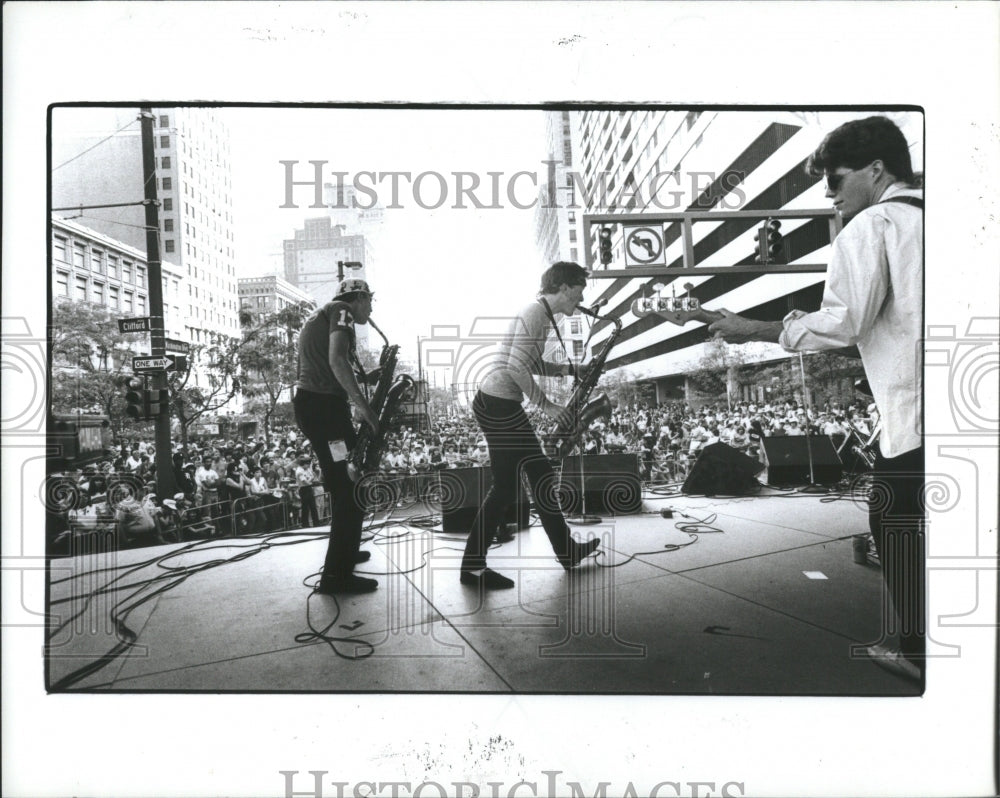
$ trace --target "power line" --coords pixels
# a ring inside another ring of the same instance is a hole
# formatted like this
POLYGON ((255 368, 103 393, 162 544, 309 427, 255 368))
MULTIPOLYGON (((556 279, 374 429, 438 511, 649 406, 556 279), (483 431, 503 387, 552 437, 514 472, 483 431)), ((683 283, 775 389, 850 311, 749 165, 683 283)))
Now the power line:
POLYGON ((57 166, 53 167, 53 172, 70 163, 90 151, 99 146, 127 128, 135 124, 138 120, 138 118, 129 122, 110 135, 99 141, 90 147, 57 166))

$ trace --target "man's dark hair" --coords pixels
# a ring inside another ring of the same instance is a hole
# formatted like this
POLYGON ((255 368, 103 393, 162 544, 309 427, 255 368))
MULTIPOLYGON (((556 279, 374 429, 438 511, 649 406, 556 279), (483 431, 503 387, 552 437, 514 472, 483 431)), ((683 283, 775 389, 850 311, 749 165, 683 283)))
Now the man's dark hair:
POLYGON ((889 172, 897 179, 912 185, 916 182, 912 167, 907 141, 897 125, 886 117, 874 116, 863 119, 849 121, 828 134, 806 162, 806 173, 817 177, 841 167, 856 169, 864 167, 876 160, 881 160, 889 172))
POLYGON ((542 274, 540 289, 542 293, 556 293, 561 285, 585 285, 590 273, 577 263, 561 261, 555 263, 542 274))

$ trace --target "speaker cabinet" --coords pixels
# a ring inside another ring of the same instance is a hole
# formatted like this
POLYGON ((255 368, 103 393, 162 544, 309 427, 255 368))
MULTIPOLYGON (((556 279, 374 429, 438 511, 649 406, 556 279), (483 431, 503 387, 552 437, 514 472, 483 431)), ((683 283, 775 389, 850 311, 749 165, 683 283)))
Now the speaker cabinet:
POLYGON ((562 461, 562 477, 560 485, 560 503, 564 513, 572 515, 581 514, 584 510, 581 498, 581 482, 587 512, 612 515, 621 515, 639 513, 642 507, 642 493, 637 454, 622 453, 565 457, 562 461))
POLYGON ((683 494, 723 495, 744 495, 756 490, 758 486, 755 476, 764 468, 762 463, 721 442, 704 446, 681 489, 683 494))
POLYGON ((812 473, 813 481, 818 484, 826 484, 835 483, 841 479, 843 469, 841 461, 829 437, 822 435, 804 436, 786 436, 764 437, 763 444, 768 470, 768 483, 778 485, 802 485, 810 483, 810 456, 812 461, 812 473))
MULTIPOLYGON (((469 532, 492 484, 492 473, 490 468, 476 467, 445 469, 438 472, 437 495, 441 507, 443 531, 464 534, 469 532)), ((519 488, 518 500, 507 510, 503 523, 517 523, 520 530, 527 529, 530 525, 530 504, 527 492, 522 482, 519 488)))

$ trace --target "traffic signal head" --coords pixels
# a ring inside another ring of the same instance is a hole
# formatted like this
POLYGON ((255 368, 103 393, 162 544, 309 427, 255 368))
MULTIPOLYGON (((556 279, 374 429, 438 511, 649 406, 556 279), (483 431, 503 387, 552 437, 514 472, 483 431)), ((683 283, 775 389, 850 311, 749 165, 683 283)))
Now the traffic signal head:
POLYGON ((602 227, 599 232, 599 239, 600 257, 602 265, 607 265, 611 263, 613 259, 612 255, 611 230, 609 227, 602 227))
POLYGON ((768 258, 770 262, 783 262, 783 235, 779 232, 781 225, 780 221, 772 219, 767 222, 767 244, 768 258))
POLYGON ((153 417, 157 416, 166 408, 169 401, 168 389, 152 389, 146 391, 145 410, 149 417, 153 417))
POLYGON ((783 261, 783 237, 780 232, 781 222, 775 219, 770 219, 762 225, 754 236, 754 240, 757 244, 757 252, 754 259, 754 263, 765 264, 783 261))
POLYGON ((145 407, 147 400, 145 386, 145 380, 140 377, 131 377, 124 380, 124 386, 126 390, 125 399, 127 404, 126 409, 126 414, 133 419, 142 419, 145 415, 145 407))

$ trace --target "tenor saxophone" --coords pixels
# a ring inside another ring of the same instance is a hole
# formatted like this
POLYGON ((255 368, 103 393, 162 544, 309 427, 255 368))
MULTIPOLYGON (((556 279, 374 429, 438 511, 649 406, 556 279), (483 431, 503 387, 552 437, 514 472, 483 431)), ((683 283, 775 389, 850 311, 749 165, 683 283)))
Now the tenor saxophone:
POLYGON ((578 378, 572 396, 567 404, 573 411, 572 421, 564 425, 560 424, 546 439, 547 446, 555 457, 562 457, 569 453, 577 444, 583 434, 596 419, 610 416, 614 408, 607 394, 602 392, 592 399, 588 399, 600 377, 609 354, 622 330, 622 322, 617 318, 599 315, 596 311, 581 305, 576 307, 583 313, 599 320, 611 320, 615 326, 615 330, 606 340, 599 351, 578 378))
POLYGON ((371 402, 371 406, 378 419, 378 432, 373 431, 366 423, 362 426, 348 460, 348 471, 354 481, 377 470, 385 445, 388 428, 403 401, 413 400, 416 390, 415 381, 408 375, 402 374, 394 378, 398 356, 399 346, 390 344, 384 334, 370 318, 367 323, 378 332, 384 342, 379 361, 379 377, 371 402))

